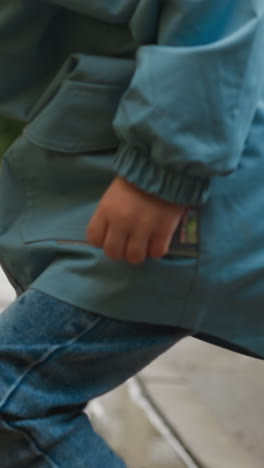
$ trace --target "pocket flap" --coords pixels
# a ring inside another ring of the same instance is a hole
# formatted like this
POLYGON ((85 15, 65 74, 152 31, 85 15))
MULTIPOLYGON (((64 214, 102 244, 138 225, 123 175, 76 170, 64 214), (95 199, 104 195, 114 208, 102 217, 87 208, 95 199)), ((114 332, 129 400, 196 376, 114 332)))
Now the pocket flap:
POLYGON ((119 142, 117 137, 113 129, 112 124, 121 97, 126 88, 118 86, 77 82, 66 79, 55 96, 33 120, 24 130, 24 135, 35 144, 51 150, 68 153, 77 153, 91 150, 112 148, 118 146, 119 142))

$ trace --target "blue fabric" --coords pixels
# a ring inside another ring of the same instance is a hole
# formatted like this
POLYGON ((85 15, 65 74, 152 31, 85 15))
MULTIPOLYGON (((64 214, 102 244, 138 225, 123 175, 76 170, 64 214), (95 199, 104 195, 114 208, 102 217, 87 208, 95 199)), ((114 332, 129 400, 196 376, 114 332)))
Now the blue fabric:
POLYGON ((0 77, 0 112, 28 122, 22 134, 5 154, 0 173, 0 260, 21 292, 31 287, 68 303, 110 318, 145 323, 176 326, 189 329, 214 342, 264 357, 263 274, 264 255, 263 186, 264 161, 263 138, 264 114, 263 50, 264 38, 264 0, 224 0, 220 2, 209 0, 112 0, 53 0, 38 2, 27 0, 3 0, 0 5, 0 63, 4 63, 0 77), (193 259, 180 256, 151 259, 136 267, 122 261, 112 262, 104 253, 85 242, 85 229, 105 191, 118 173, 148 192, 174 203, 195 205, 199 216, 199 255, 193 259))
POLYGON ((57 300, 35 290, 28 290, 7 308, 0 316, 0 446, 1 468, 125 468, 125 464, 93 429, 83 410, 89 401, 111 390, 126 380, 183 337, 188 335, 188 332, 177 328, 128 323, 107 319, 57 300))
POLYGON ((237 169, 245 141, 263 86, 264 5, 262 0, 252 1, 230 0, 218 1, 204 0, 196 2, 175 0, 165 2, 155 1, 149 2, 142 0, 131 20, 130 25, 141 46, 136 53, 136 70, 129 87, 122 97, 113 125, 122 142, 113 166, 118 173, 147 191, 175 203, 190 205, 203 205, 210 195, 209 186, 211 176, 226 176, 237 169), (143 168, 140 160, 137 164, 138 152, 149 161, 143 168), (155 177, 147 177, 155 172, 151 168, 156 163, 161 169, 155 177), (170 182, 174 175, 174 183, 170 182))
MULTIPOLYGON (((98 99, 99 112, 94 114, 96 125, 101 126, 100 117, 110 110, 108 130, 117 135, 120 147, 113 162, 113 170, 146 191, 171 202, 189 205, 203 205, 210 196, 211 177, 223 177, 237 170, 243 149, 263 86, 264 5, 262 0, 224 0, 219 2, 208 0, 193 1, 185 0, 117 0, 113 2, 80 0, 55 0, 38 3, 27 0, 3 1, 0 7, 0 63, 4 63, 0 80, 0 107, 2 112, 28 121, 35 117, 66 83, 73 68, 78 65, 78 54, 87 58, 96 56, 100 59, 93 72, 93 85, 100 85, 100 66, 106 57, 113 60, 105 64, 105 77, 110 76, 118 61, 134 60, 134 69, 118 94, 112 86, 112 99, 106 100, 104 112, 100 111, 101 93, 98 99), (124 45, 122 49, 118 45, 121 41, 124 45)), ((86 120, 81 117, 83 107, 91 98, 82 91, 83 104, 79 103, 74 113, 78 119, 78 126, 86 128, 86 120)), ((88 84, 91 69, 87 60, 81 80, 88 84)), ((37 121, 45 126, 52 114, 50 108, 50 113, 44 112, 37 121)), ((70 88, 63 98, 69 101, 68 113, 72 110, 70 88)), ((57 125, 63 127, 63 122, 57 114, 57 125)), ((63 117, 68 112, 64 105, 63 117)), ((120 82, 116 73, 116 86, 120 82)), ((94 100, 99 89, 94 90, 94 100)))

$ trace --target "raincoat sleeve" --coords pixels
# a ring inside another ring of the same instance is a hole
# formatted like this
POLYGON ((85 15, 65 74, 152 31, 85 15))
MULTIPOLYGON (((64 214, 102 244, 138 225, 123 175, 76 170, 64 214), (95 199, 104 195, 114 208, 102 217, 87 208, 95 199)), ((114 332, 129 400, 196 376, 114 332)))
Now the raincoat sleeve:
POLYGON ((123 95, 112 125, 121 142, 114 161, 114 168, 117 173, 142 189, 161 198, 174 203, 197 206, 204 204, 210 195, 210 181, 213 176, 226 176, 237 169, 241 155, 264 83, 264 0, 184 0, 152 1, 141 0, 130 22, 131 31, 140 44, 136 56, 136 69, 129 86, 123 95))
POLYGON ((56 11, 56 7, 45 5, 39 1, 33 2, 29 0, 0 0, 0 65, 1 69, 0 76, 0 115, 9 117, 25 121, 29 120, 30 110, 47 85, 48 80, 54 70, 56 59, 55 49, 51 34, 52 26, 56 11))

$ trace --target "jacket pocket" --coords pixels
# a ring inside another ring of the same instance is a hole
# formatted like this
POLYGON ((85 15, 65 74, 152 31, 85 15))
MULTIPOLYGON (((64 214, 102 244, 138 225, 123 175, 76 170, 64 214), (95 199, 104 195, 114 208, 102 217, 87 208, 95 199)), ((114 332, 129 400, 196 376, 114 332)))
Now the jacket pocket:
POLYGON ((78 82, 66 79, 56 95, 24 129, 24 136, 37 146, 54 151, 71 154, 91 151, 108 149, 117 147, 119 143, 118 139, 113 130, 112 123, 121 97, 126 88, 118 85, 108 85, 83 82, 78 82))
POLYGON ((85 240, 85 227, 97 203, 115 175, 112 164, 119 141, 111 125, 121 98, 128 85, 133 67, 133 60, 104 57, 91 57, 78 54, 71 58, 71 63, 64 67, 66 71, 59 73, 60 77, 55 79, 34 111, 32 120, 24 129, 23 134, 16 146, 16 157, 14 161, 25 191, 26 206, 23 221, 22 235, 25 242, 34 242, 47 239, 85 240))
POLYGON ((48 149, 70 154, 98 149, 105 149, 115 147, 119 143, 112 126, 112 122, 118 107, 122 95, 127 88, 132 77, 135 65, 135 60, 115 57, 95 56, 75 53, 71 54, 59 70, 31 112, 31 122, 24 128, 24 135, 35 144, 48 149))
POLYGON ((8 157, 17 180, 23 202, 17 215, 20 221, 21 235, 25 243, 62 239, 64 240, 85 241, 85 235, 86 227, 96 208, 97 204, 116 175, 112 167, 116 150, 109 149, 101 151, 97 150, 75 153, 68 153, 47 149, 33 143, 23 135, 14 143, 12 154, 10 151, 8 157))
POLYGON ((24 199, 23 210, 20 214, 21 224, 21 234, 24 242, 29 243, 43 240, 60 239, 84 241, 86 226, 95 209, 97 203, 115 176, 112 166, 118 142, 112 127, 112 120, 124 88, 119 85, 96 84, 66 79, 57 93, 50 101, 25 128, 22 135, 14 143, 8 154, 8 158, 16 175, 24 199))

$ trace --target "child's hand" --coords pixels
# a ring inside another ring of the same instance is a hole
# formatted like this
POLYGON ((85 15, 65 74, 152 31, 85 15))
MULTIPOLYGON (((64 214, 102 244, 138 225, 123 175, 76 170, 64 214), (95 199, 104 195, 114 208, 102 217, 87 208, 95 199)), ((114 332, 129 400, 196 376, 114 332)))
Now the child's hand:
POLYGON ((144 262, 147 256, 157 259, 163 257, 167 252, 174 232, 185 211, 186 207, 177 205, 160 199, 143 191, 127 181, 123 178, 117 176, 107 190, 101 200, 87 228, 86 238, 89 243, 96 247, 104 249, 106 255, 114 260, 126 259, 129 263, 138 264, 144 262))

